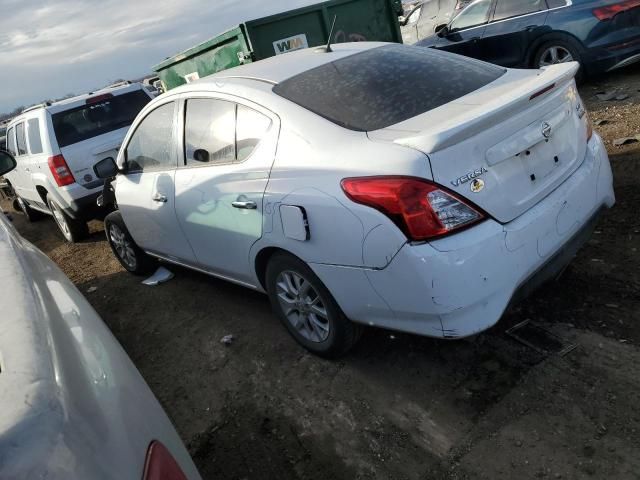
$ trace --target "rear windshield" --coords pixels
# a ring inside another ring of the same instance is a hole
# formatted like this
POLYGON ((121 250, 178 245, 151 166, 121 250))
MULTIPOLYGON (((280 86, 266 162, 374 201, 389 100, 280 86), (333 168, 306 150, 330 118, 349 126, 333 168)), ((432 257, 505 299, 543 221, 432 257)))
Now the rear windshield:
POLYGON ((149 96, 141 90, 120 95, 108 97, 96 102, 58 113, 52 115, 53 126, 59 147, 63 147, 83 141, 93 137, 131 125, 136 116, 147 103, 151 100, 149 96))
POLYGON ((424 113, 457 99, 494 81, 505 73, 506 69, 426 48, 394 44, 376 48, 331 62, 302 73, 280 83, 272 89, 275 93, 343 127, 358 131, 371 131, 387 127, 424 113))

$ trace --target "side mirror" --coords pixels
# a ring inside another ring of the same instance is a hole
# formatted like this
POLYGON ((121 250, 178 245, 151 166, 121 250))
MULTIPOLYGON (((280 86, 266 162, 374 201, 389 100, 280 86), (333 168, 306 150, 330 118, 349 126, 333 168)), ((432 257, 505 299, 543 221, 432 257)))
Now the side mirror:
POLYGON ((442 25, 437 25, 435 28, 435 32, 439 37, 443 37, 447 35, 450 31, 448 25, 446 24, 440 24, 442 25))
POLYGON ((5 174, 13 170, 17 165, 15 158, 10 154, 4 150, 0 150, 0 176, 5 174))
POLYGON ((119 172, 117 165, 112 157, 107 157, 94 165, 93 169, 96 176, 101 179, 106 179, 111 178, 116 176, 119 172))

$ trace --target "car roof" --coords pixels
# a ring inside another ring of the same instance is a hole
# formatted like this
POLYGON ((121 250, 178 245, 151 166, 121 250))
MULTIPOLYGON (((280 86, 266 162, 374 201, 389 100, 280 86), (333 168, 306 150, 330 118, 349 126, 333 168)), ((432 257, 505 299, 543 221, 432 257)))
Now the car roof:
POLYGON ((287 53, 219 72, 208 76, 196 81, 171 90, 173 92, 199 90, 208 85, 215 85, 220 79, 246 79, 269 83, 275 85, 289 78, 327 63, 387 44, 383 42, 358 42, 331 45, 332 51, 328 53, 324 51, 324 47, 314 47, 287 53))

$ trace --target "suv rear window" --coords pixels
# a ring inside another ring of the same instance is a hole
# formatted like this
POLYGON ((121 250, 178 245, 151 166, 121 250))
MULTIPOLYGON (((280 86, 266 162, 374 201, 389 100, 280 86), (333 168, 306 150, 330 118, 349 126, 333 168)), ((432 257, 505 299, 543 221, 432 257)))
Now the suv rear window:
POLYGON ((505 73, 506 69, 427 48, 402 45, 385 45, 325 64, 292 77, 276 85, 272 90, 277 94, 343 127, 358 131, 371 131, 387 127, 424 113, 457 99, 494 81, 505 73))
POLYGON ((96 102, 80 106, 69 110, 56 113, 52 115, 53 126, 57 141, 60 148, 86 140, 130 125, 141 110, 151 99, 142 89, 120 95, 107 97, 96 102))

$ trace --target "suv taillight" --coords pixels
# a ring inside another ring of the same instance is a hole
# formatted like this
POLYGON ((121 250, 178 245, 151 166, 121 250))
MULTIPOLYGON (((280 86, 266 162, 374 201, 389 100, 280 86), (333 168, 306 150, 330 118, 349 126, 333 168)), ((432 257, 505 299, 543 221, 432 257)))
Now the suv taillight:
POLYGON ((640 0, 626 0, 614 4, 601 7, 597 8, 593 10, 593 14, 601 21, 609 20, 617 15, 617 14, 636 7, 640 6, 640 0))
POLYGON ((390 218, 404 233, 411 241, 422 241, 439 237, 470 226, 486 218, 486 216, 476 208, 470 205, 453 193, 432 182, 412 177, 385 176, 383 177, 371 177, 349 178, 342 180, 341 185, 347 196, 355 202, 375 208, 390 218))
POLYGON ((143 476, 143 480, 187 480, 186 476, 168 450, 161 442, 155 440, 151 442, 147 451, 143 476))
POLYGON ((54 156, 48 158, 48 164, 54 178, 58 186, 65 186, 76 182, 62 154, 54 156))

